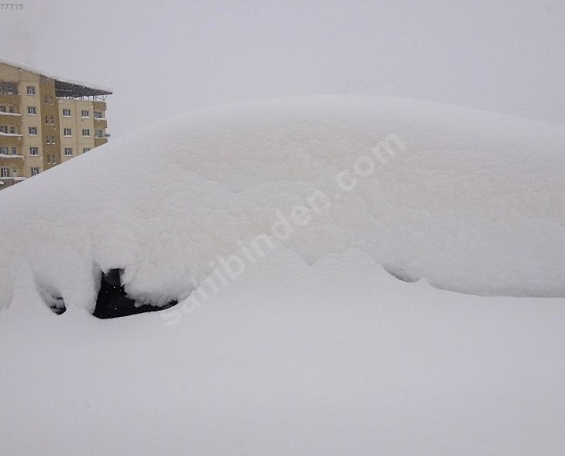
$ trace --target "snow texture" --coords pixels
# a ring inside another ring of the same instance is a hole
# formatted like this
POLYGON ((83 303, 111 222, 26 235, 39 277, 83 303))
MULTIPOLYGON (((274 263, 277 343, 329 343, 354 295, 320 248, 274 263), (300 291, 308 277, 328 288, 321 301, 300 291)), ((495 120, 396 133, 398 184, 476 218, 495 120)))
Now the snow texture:
POLYGON ((356 248, 368 254, 395 276, 409 282, 424 278, 434 287, 481 295, 565 297, 565 132, 564 128, 486 112, 416 101, 366 97, 308 97, 254 102, 193 112, 122 138, 0 193, 0 308, 11 303, 16 277, 23 277, 65 304, 93 311, 101 272, 116 268, 125 269, 122 279, 129 296, 141 302, 159 304, 188 296, 210 276, 235 276, 242 259, 263 256, 282 244, 310 264, 329 254, 356 248))
POLYGON ((0 314, 0 453, 12 456, 98 455, 313 455, 562 456, 565 445, 565 310, 563 297, 563 156, 564 134, 561 128, 482 112, 418 102, 368 98, 309 98, 263 102, 201 111, 116 141, 0 193, 0 300, 11 307, 0 314), (100 321, 76 307, 93 308, 102 270, 122 269, 128 292, 143 301, 158 302, 207 290, 210 299, 193 308, 180 305, 154 314, 100 321), (433 289, 421 277, 440 287, 473 293, 540 297, 477 297, 433 289), (62 312, 63 299, 69 310, 56 317, 41 301, 62 312), (210 278, 222 287, 212 294, 210 278))
POLYGON ((437 290, 422 281, 408 285, 385 273, 369 256, 355 251, 326 256, 310 267, 289 250, 280 249, 247 268, 247 272, 173 327, 165 324, 159 315, 174 310, 103 321, 76 310, 56 317, 41 302, 33 288, 19 287, 12 306, 0 314, 0 438, 2 455, 17 456, 41 455, 206 456, 382 455, 387 456, 562 456, 565 445, 565 307, 563 299, 479 297, 437 290))

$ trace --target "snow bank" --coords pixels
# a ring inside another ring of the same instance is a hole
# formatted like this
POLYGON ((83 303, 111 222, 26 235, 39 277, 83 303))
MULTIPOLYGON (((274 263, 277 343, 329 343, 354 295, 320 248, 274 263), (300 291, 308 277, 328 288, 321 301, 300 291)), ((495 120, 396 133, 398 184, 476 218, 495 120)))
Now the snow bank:
POLYGON ((186 296, 206 282, 211 289, 236 278, 244 267, 283 245, 311 263, 331 253, 357 248, 369 254, 395 276, 410 281, 423 277, 436 287, 483 295, 565 297, 565 132, 563 128, 480 111, 407 100, 360 97, 311 97, 257 102, 204 110, 163 122, 131 136, 124 137, 0 193, 0 307, 10 303, 15 278, 27 269, 29 279, 70 305, 93 310, 100 272, 122 267, 126 292, 137 301, 159 304, 186 296))
POLYGON ((0 430, 1 454, 10 456, 113 455, 127 456, 184 455, 213 456, 365 455, 440 456, 562 456, 565 445, 565 307, 563 299, 479 297, 433 289, 423 281, 408 285, 389 276, 367 256, 355 251, 326 256, 310 267, 290 251, 280 249, 261 261, 177 325, 167 327, 156 313, 101 321, 77 311, 55 316, 40 303, 34 289, 18 289, 12 306, 0 314, 0 430))

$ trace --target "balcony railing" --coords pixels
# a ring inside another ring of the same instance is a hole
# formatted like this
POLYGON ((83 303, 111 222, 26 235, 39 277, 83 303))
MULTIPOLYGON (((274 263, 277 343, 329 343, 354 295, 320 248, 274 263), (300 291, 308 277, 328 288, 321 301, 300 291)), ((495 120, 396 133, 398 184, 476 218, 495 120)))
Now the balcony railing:
POLYGON ((0 153, 0 158, 5 159, 18 158, 22 159, 25 158, 21 155, 14 154, 10 154, 0 153))

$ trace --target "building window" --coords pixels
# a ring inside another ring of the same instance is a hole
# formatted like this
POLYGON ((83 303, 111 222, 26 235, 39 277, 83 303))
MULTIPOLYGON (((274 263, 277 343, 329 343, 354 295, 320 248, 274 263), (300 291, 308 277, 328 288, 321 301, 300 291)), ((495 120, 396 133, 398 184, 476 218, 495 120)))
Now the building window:
POLYGON ((46 140, 47 144, 55 144, 55 136, 53 135, 47 135, 47 136, 46 140))
POLYGON ((73 154, 73 149, 71 148, 64 148, 64 155, 67 156, 72 156, 73 154))
POLYGON ((82 129, 82 136, 85 137, 89 137, 90 135, 90 130, 88 129, 82 129))
POLYGON ((8 127, 6 126, 0 125, 0 132, 3 133, 8 133, 8 127))
POLYGON ((95 111, 94 114, 94 118, 97 119, 103 119, 103 113, 98 111, 95 111))
POLYGON ((1 84, 0 82, 0 93, 11 94, 18 94, 16 84, 6 82, 2 82, 1 84))
POLYGON ((1 167, 3 168, 0 168, 0 177, 9 177, 9 172, 10 172, 9 168, 5 167, 1 167))
POLYGON ((52 104, 53 100, 53 97, 50 95, 46 95, 48 96, 45 96, 44 100, 45 104, 52 104))
POLYGON ((39 154, 38 147, 31 147, 30 146, 29 151, 30 156, 38 156, 39 154))
POLYGON ((12 168, 12 174, 15 178, 16 176, 17 178, 18 172, 17 168, 12 168))
POLYGON ((39 167, 31 167, 31 176, 33 176, 38 175, 40 171, 39 172, 39 167))
POLYGON ((72 132, 71 128, 64 128, 64 135, 65 137, 69 137, 72 136, 72 132))
POLYGON ((11 150, 12 151, 12 155, 18 155, 18 151, 16 147, 12 147, 11 150))
POLYGON ((34 86, 27 86, 26 90, 28 95, 34 95, 36 94, 36 90, 34 86))
POLYGON ((64 108, 62 111, 63 118, 64 117, 71 117, 71 110, 67 108, 64 108))
POLYGON ((35 106, 28 106, 27 111, 29 116, 30 115, 37 115, 37 111, 35 106))
POLYGON ((84 118, 88 118, 90 117, 90 113, 89 110, 82 110, 81 113, 81 117, 84 118))
POLYGON ((91 150, 89 147, 84 147, 83 149, 83 153, 85 153, 91 150))
POLYGON ((28 127, 28 129, 29 135, 36 136, 37 134, 37 127, 28 127))
POLYGON ((16 128, 14 126, 10 126, 10 134, 16 134, 16 128))
POLYGON ((95 135, 96 138, 104 138, 104 131, 102 130, 96 130, 95 135))
POLYGON ((54 125, 54 117, 52 116, 50 116, 50 125, 54 125))
POLYGON ((8 112, 11 113, 15 113, 15 108, 13 106, 9 106, 8 108, 8 112))
POLYGON ((0 154, 4 155, 8 155, 9 153, 9 147, 5 146, 1 146, 3 147, 0 147, 0 154))
POLYGON ((0 112, 4 112, 3 113, 7 112, 6 110, 6 106, 2 105, 0 105, 0 112))

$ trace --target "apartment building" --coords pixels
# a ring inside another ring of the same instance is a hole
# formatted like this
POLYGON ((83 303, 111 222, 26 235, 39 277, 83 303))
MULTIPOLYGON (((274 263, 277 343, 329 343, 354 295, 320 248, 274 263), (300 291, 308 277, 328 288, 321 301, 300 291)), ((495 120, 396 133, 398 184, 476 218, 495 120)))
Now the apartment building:
POLYGON ((71 159, 107 142, 106 97, 111 94, 109 90, 47 76, 36 70, 0 60, 0 190, 40 173, 71 159))

